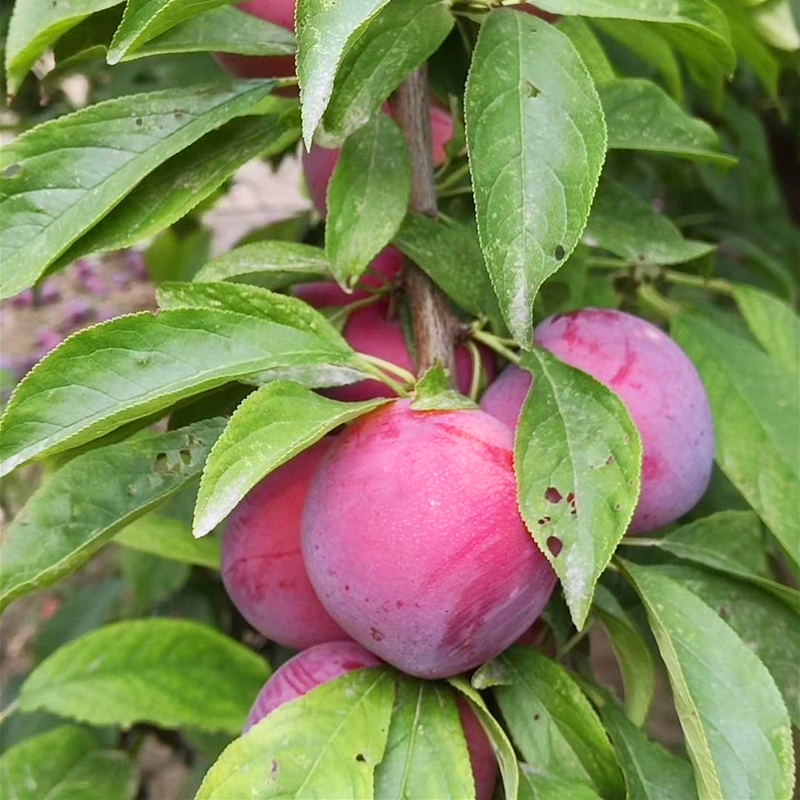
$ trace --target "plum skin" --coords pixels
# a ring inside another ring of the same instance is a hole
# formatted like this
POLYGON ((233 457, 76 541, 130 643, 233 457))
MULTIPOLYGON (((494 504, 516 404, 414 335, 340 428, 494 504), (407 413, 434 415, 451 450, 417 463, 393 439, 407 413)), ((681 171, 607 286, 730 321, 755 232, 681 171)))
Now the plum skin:
POLYGON ((519 514, 510 429, 479 410, 416 412, 407 401, 396 401, 367 414, 344 432, 327 454, 311 485, 302 520, 302 548, 309 577, 321 602, 344 631, 370 651, 409 674, 427 678, 448 677, 471 669, 499 654, 527 630, 545 606, 556 583, 550 564, 533 541, 519 514))
POLYGON ((228 521, 222 545, 221 570, 223 583, 229 596, 244 618, 268 639, 291 648, 303 648, 329 641, 347 639, 346 635, 324 609, 310 584, 302 557, 300 542, 301 515, 312 477, 331 443, 329 439, 324 439, 279 468, 253 488, 234 511, 228 521))
MULTIPOLYGON (((327 191, 341 151, 337 149, 324 148, 318 145, 312 145, 311 150, 303 150, 302 165, 308 191, 315 208, 323 218, 327 216, 327 191)), ((435 167, 445 163, 447 157, 445 147, 454 136, 454 123, 450 114, 439 106, 431 105, 430 115, 431 129, 431 150, 435 167)))
MULTIPOLYGON (((352 640, 327 642, 302 651, 286 662, 271 676, 259 693, 250 711, 243 729, 245 733, 262 719, 281 706, 303 696, 319 686, 357 669, 379 666, 383 663, 375 656, 352 640)), ((493 749, 481 725, 468 703, 460 695, 457 699, 457 709, 464 733, 477 791, 477 800, 492 800, 498 769, 493 749)))
MULTIPOLYGON (((640 434, 643 446, 642 484, 640 498, 629 529, 631 533, 648 532, 672 523, 695 506, 706 490, 712 472, 715 440, 712 415, 705 390, 694 366, 677 344, 658 328, 644 320, 620 311, 588 308, 574 313, 554 316, 543 321, 534 332, 535 343, 552 353, 562 361, 587 373, 614 392, 624 403, 640 434)), ((481 403, 483 409, 514 428, 530 384, 530 375, 514 367, 505 370, 485 393, 481 403)))

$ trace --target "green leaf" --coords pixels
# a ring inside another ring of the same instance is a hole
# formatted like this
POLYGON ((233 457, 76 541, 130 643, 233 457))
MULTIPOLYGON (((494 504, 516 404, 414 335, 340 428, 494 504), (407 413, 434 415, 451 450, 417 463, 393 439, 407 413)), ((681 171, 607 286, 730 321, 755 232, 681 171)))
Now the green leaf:
POLYGON ((302 300, 258 287, 231 283, 179 283, 165 282, 157 288, 157 298, 162 309, 171 310, 194 308, 232 311, 297 329, 326 342, 338 355, 322 363, 299 364, 277 372, 273 369, 247 378, 248 382, 259 384, 269 382, 279 377, 290 379, 309 387, 324 387, 344 385, 361 379, 368 373, 358 365, 355 352, 327 318, 302 300))
POLYGON ((266 662, 248 649, 211 628, 185 620, 152 618, 118 623, 93 631, 63 647, 34 669, 23 685, 19 698, 22 711, 42 709, 94 725, 116 724, 126 728, 136 722, 148 722, 167 728, 186 726, 211 731, 218 730, 236 734, 240 731, 254 698, 270 674, 266 662))
POLYGON ((716 132, 708 123, 689 115, 659 87, 651 81, 631 78, 615 80, 598 87, 608 128, 608 148, 613 149, 651 151, 691 160, 703 160, 729 166, 735 163, 735 158, 721 152, 716 132))
POLYGON ((451 379, 447 370, 438 362, 422 375, 414 387, 414 398, 410 406, 417 411, 430 410, 455 410, 459 409, 476 410, 478 407, 476 403, 453 388, 451 379))
POLYGON ((520 764, 520 800, 600 800, 600 797, 590 785, 584 782, 572 781, 565 780, 525 764, 520 764))
POLYGON ((800 484, 800 401, 798 397, 796 376, 784 370, 751 343, 704 318, 679 314, 672 319, 671 334, 689 356, 700 374, 708 394, 716 429, 716 460, 722 470, 779 540, 796 564, 800 564, 800 518, 796 501, 800 484))
POLYGON ((270 56, 293 55, 296 50, 295 37, 290 31, 233 7, 222 7, 201 13, 175 26, 126 55, 122 61, 155 55, 194 52, 220 52, 256 56, 270 56))
POLYGON ((46 621, 38 631, 34 645, 35 662, 41 661, 63 645, 85 633, 109 622, 119 610, 120 597, 124 587, 124 582, 115 576, 98 582, 76 588, 71 588, 55 615, 46 621))
POLYGON ((324 117, 325 132, 343 139, 366 123, 406 76, 418 67, 438 49, 453 27, 454 19, 447 2, 440 0, 404 0, 404 2, 390 2, 379 11, 347 50, 337 71, 332 95, 324 117))
POLYGON ((536 375, 522 410, 516 433, 515 460, 521 513, 537 544, 550 561, 560 579, 573 621, 578 629, 582 628, 591 606, 594 587, 626 531, 638 500, 642 452, 639 434, 624 405, 613 393, 588 375, 561 362, 544 350, 523 354, 521 365, 536 375), (554 539, 561 543, 558 555, 553 554, 554 539))
POLYGON ((772 677, 762 662, 727 624, 697 596, 657 569, 634 565, 626 562, 624 566, 642 599, 662 657, 667 667, 676 707, 694 769, 699 798, 791 798, 794 781, 793 751, 790 722, 784 703, 772 677))
POLYGON ((387 402, 381 399, 356 403, 345 403, 326 398, 288 381, 277 381, 263 387, 246 398, 233 415, 217 446, 212 450, 202 479, 195 509, 193 528, 195 536, 202 536, 209 532, 231 512, 251 488, 271 472, 339 426, 353 420, 387 402))
POLYGON ((198 271, 195 280, 199 282, 209 282, 239 279, 249 283, 257 282, 271 289, 281 289, 296 283, 314 280, 331 278, 330 268, 324 251, 320 248, 291 241, 269 240, 243 245, 210 261, 198 271))
POLYGON ((411 171, 406 143, 402 133, 387 114, 378 113, 345 141, 328 189, 328 212, 325 237, 326 251, 333 275, 344 289, 351 290, 374 257, 390 242, 405 217, 411 186, 411 171))
POLYGON ((729 511, 720 512, 683 526, 656 541, 659 548, 679 558, 697 563, 756 584, 782 600, 800 615, 800 592, 766 577, 766 564, 761 524, 757 515, 749 511, 729 511))
POLYGON ((465 798, 474 796, 475 788, 466 742, 452 690, 445 684, 398 675, 395 699, 385 753, 375 772, 375 796, 384 798, 465 798))
POLYGON ((610 743, 594 710, 576 682, 563 667, 527 646, 517 646, 508 650, 492 662, 480 668, 473 678, 473 684, 478 688, 500 682, 493 690, 509 732, 523 758, 538 769, 567 781, 588 782, 602 796, 621 796, 622 778, 610 743))
POLYGON ((488 709, 482 695, 463 677, 455 677, 447 680, 451 685, 467 698, 473 711, 481 723, 487 736, 492 744, 499 766, 503 782, 506 800, 516 800, 519 793, 519 778, 517 758, 512 745, 504 729, 488 709))
POLYGON ((677 227, 666 217, 654 211, 651 205, 638 197, 621 184, 606 180, 600 183, 584 235, 584 241, 592 246, 607 250, 637 265, 665 265, 682 263, 696 259, 715 250, 717 245, 685 239, 677 227))
POLYGON ((752 286, 737 284, 734 287, 734 297, 752 333, 764 349, 784 370, 796 373, 800 371, 800 318, 791 306, 774 295, 752 286))
POLYGON ((454 302, 467 312, 476 316, 484 314, 497 321, 502 318, 488 273, 475 229, 452 220, 434 219, 426 216, 409 214, 405 218, 392 243, 420 267, 454 302))
POLYGON ((331 98, 335 77, 343 57, 350 45, 360 38, 379 10, 387 4, 390 0, 349 0, 343 3, 332 3, 327 0, 298 0, 296 11, 296 33, 298 44, 297 71, 301 90, 303 138, 307 148, 311 147, 313 137, 331 98))
POLYGON ((243 81, 211 86, 197 86, 129 96, 103 102, 35 127, 4 147, 0 159, 0 212, 3 222, 2 249, 3 276, 0 298, 10 297, 31 286, 56 258, 107 214, 154 169, 208 133, 236 117, 247 114, 272 91, 274 81, 243 81))
POLYGON ((297 329, 318 337, 347 354, 347 361, 352 360, 353 352, 348 343, 330 322, 319 312, 300 299, 259 287, 232 283, 204 283, 196 281, 191 283, 179 282, 165 282, 158 287, 156 293, 158 303, 161 310, 196 309, 213 309, 223 311, 231 311, 297 329))
POLYGON ((564 264, 583 232, 606 152, 606 132, 603 114, 593 81, 569 38, 538 18, 510 10, 493 11, 482 26, 474 54, 465 97, 468 144, 479 235, 486 262, 505 320, 514 337, 523 344, 531 342, 533 301, 541 284, 564 264))
POLYGON ((724 14, 709 0, 644 0, 644 2, 632 3, 628 0, 536 0, 537 7, 554 14, 573 15, 661 23, 659 29, 680 41, 681 47, 691 57, 697 55, 697 50, 715 66, 715 72, 720 78, 729 76, 736 67, 736 57, 730 42, 730 33, 724 14))
POLYGON ((615 747, 623 773, 629 800, 694 800, 697 796, 692 766, 684 759, 673 756, 657 743, 653 742, 623 714, 613 701, 609 700, 600 709, 601 717, 615 747))
POLYGON ((77 259, 89 254, 124 249, 161 232, 183 217, 217 190, 231 175, 248 161, 260 155, 266 156, 282 151, 297 139, 299 131, 287 111, 295 105, 290 101, 271 96, 266 107, 274 107, 274 111, 263 116, 238 119, 207 135, 169 160, 149 175, 115 208, 64 253, 57 262, 56 269, 74 263, 77 259))
POLYGON ((594 598, 594 610, 607 634, 621 671, 625 692, 625 708, 627 717, 637 726, 643 725, 647 717, 655 691, 656 680, 655 667, 650 651, 637 626, 612 593, 603 586, 597 586, 594 598))
POLYGON ((127 800, 134 796, 137 784, 133 762, 125 753, 114 751, 98 751, 92 733, 73 725, 64 725, 47 732, 27 739, 6 751, 0 760, 0 795, 6 800, 118 800, 127 800))
POLYGON ((147 434, 136 439, 92 450, 69 461, 38 488, 4 533, 1 547, 3 568, 0 574, 0 609, 19 596, 54 583, 83 564, 121 528, 198 477, 212 444, 223 430, 224 422, 216 418, 163 434, 147 434))
POLYGON ((229 800, 233 798, 338 797, 373 798, 374 770, 384 755, 390 723, 394 694, 394 673, 386 668, 355 670, 320 686, 303 696, 278 708, 225 750, 206 776, 198 792, 196 800, 229 800))
POLYGON ((191 570, 189 564, 165 559, 151 554, 133 550, 126 550, 121 553, 120 561, 122 574, 128 589, 125 599, 125 616, 144 616, 149 612, 153 612, 157 607, 184 587, 189 578, 191 570))
POLYGON ((593 79, 596 85, 612 80, 616 77, 614 70, 594 32, 582 17, 562 17, 557 24, 558 29, 570 39, 593 79))
POLYGON ((767 45, 759 34, 750 11, 744 4, 725 2, 714 0, 726 16, 729 24, 733 46, 739 56, 749 64, 769 94, 775 99, 778 95, 778 82, 781 69, 779 60, 771 49, 767 45))
POLYGON ((163 411, 176 402, 233 380, 269 370, 347 362, 352 353, 299 329, 228 311, 197 309, 181 309, 153 315, 145 312, 115 319, 79 332, 49 354, 18 385, 7 406, 2 421, 3 474, 30 459, 62 451, 85 443, 132 421, 163 411))
POLYGON ((93 14, 120 4, 123 0, 69 0, 65 2, 53 2, 49 0, 16 0, 9 25, 5 49, 5 64, 8 93, 15 94, 29 70, 61 36, 93 14))
POLYGON ((782 695, 792 722, 800 728, 800 638, 796 635, 800 623, 798 614, 756 586, 693 566, 681 564, 662 567, 662 572, 696 594, 708 605, 738 634, 749 649, 756 654, 769 671, 782 695))
POLYGON ((650 24, 631 20, 608 20, 598 19, 592 23, 610 37, 615 39, 645 62, 653 65, 660 73, 672 97, 679 103, 683 101, 683 85, 680 67, 671 46, 663 37, 659 28, 650 24))
POLYGON ((114 65, 130 56, 135 50, 179 24, 201 13, 229 4, 233 0, 127 0, 125 13, 121 23, 115 34, 108 51, 108 63, 114 65))
POLYGON ((115 537, 115 541, 127 548, 183 563, 199 565, 212 569, 220 569, 220 543, 215 537, 207 537, 201 540, 194 538, 189 525, 177 519, 167 517, 157 513, 151 513, 128 525, 115 537))

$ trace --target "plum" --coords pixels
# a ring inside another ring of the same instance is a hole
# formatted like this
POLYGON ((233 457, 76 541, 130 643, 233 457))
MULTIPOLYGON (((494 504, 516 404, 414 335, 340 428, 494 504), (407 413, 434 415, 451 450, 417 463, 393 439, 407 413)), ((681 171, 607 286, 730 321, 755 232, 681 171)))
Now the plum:
POLYGON ((266 637, 287 647, 300 648, 347 637, 320 604, 308 579, 300 549, 300 524, 303 507, 312 478, 330 444, 330 439, 323 439, 278 469, 252 489, 230 516, 223 539, 221 567, 222 579, 229 596, 244 618, 266 637))
POLYGON ((353 641, 345 639, 330 641, 316 645, 302 651, 284 663, 269 679, 259 693, 249 713, 244 728, 244 733, 277 708, 306 694, 318 686, 335 679, 353 670, 377 666, 382 663, 378 658, 353 641))
MULTIPOLYGON (((643 445, 643 461, 641 494, 629 531, 633 533, 647 532, 672 523, 692 508, 704 494, 711 476, 715 440, 712 416, 705 390, 694 366, 679 346, 658 328, 644 320, 620 311, 588 308, 577 312, 552 317, 543 321, 535 330, 534 341, 564 362, 584 371, 609 388, 623 401, 639 431, 643 445)), ((485 393, 481 404, 486 412, 514 427, 529 385, 531 376, 515 367, 508 367, 485 393)))
MULTIPOLYGON (((329 184, 340 155, 340 150, 324 148, 313 144, 311 150, 303 152, 302 161, 303 170, 308 191, 315 208, 322 217, 327 217, 327 193, 329 184)), ((446 146, 454 136, 454 123, 450 113, 434 104, 430 110, 431 134, 432 138, 431 150, 435 167, 446 162, 446 146)))
MULTIPOLYGON (((244 727, 244 733, 277 708, 302 696, 319 686, 354 670, 378 666, 383 662, 356 643, 348 640, 330 642, 314 646, 298 654, 281 666, 266 683, 255 700, 244 727)), ((497 764, 493 749, 480 723, 469 705, 463 698, 459 697, 457 701, 458 712, 464 733, 476 787, 477 800, 491 800, 497 777, 497 764)))
MULTIPOLYGON (((251 56, 223 53, 216 53, 215 58, 229 73, 239 78, 277 78, 290 77, 295 74, 295 60, 293 56, 251 56)), ((237 8, 255 17, 282 27, 289 31, 294 31, 296 0, 248 0, 236 4, 237 8)), ((296 87, 279 90, 282 95, 297 96, 298 92, 296 87)))
POLYGON ((308 575, 321 602, 345 632, 381 658, 410 674, 426 678, 449 677, 474 667, 497 655, 526 631, 544 607, 555 585, 554 572, 527 532, 518 510, 517 487, 513 468, 512 435, 509 428, 480 410, 416 412, 407 401, 394 401, 366 415, 347 429, 330 449, 313 480, 303 515, 301 539, 308 575))

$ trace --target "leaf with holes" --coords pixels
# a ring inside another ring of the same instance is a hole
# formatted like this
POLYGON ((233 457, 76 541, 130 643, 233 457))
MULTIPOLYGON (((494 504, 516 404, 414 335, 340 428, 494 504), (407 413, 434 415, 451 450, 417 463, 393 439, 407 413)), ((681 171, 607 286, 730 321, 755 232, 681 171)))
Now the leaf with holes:
POLYGON ((341 3, 332 3, 327 0, 298 0, 296 12, 296 33, 298 44, 297 69, 301 92, 303 122, 302 126, 303 136, 307 149, 311 147, 313 137, 331 98, 335 76, 344 55, 381 8, 387 5, 390 0, 351 0, 341 3))
POLYGON ((59 38, 93 14, 121 4, 122 0, 81 0, 77 2, 53 2, 49 0, 16 0, 9 24, 5 49, 5 64, 9 95, 14 94, 31 68, 51 47, 59 38))
POLYGON ((74 797, 83 800, 108 800, 112 798, 133 798, 137 783, 133 762, 128 754, 122 752, 97 750, 94 738, 86 729, 71 725, 62 725, 42 734, 28 738, 5 752, 0 760, 0 795, 7 800, 67 800, 74 797))
POLYGON ((345 403, 323 397, 293 383, 279 381, 267 385, 247 397, 233 415, 217 447, 213 449, 202 479, 195 509, 193 529, 195 536, 203 536, 219 524, 260 480, 339 426, 351 421, 383 404, 386 400, 375 400, 356 403, 345 403))
POLYGON ((725 166, 736 164, 736 158, 721 152, 717 133, 709 124, 702 120, 689 115, 655 83, 647 80, 624 78, 605 83, 598 88, 608 129, 608 149, 635 150, 662 153, 690 160, 709 161, 725 166))
POLYGON ((256 242, 240 246, 206 263, 196 274, 194 280, 203 283, 233 280, 249 283, 256 283, 271 289, 281 289, 296 283, 331 278, 330 268, 323 249, 296 242, 275 240, 256 242))
POLYGON ((119 203, 153 170, 210 132, 234 118, 250 113, 273 91, 274 81, 242 81, 211 86, 195 86, 118 98, 100 103, 35 127, 3 147, 0 157, 0 218, 2 222, 0 261, 3 265, 0 299, 10 297, 33 285, 48 266, 119 203))
POLYGON ((515 463, 522 516, 540 548, 548 557, 560 579, 573 621, 580 630, 590 609, 595 585, 625 533, 632 517, 639 495, 642 449, 639 434, 625 407, 616 395, 588 375, 561 362, 545 351, 537 349, 523 355, 521 365, 534 374, 533 384, 520 415, 515 441, 515 463))
POLYGON ((384 757, 394 698, 394 674, 387 668, 357 669, 316 688, 300 698, 279 707, 226 749, 206 775, 197 794, 197 800, 229 800, 234 797, 282 798, 287 797, 373 797, 375 767, 384 757))
POLYGON ((482 27, 473 56, 465 100, 468 145, 479 234, 486 262, 506 323, 517 340, 524 345, 531 343, 533 302, 541 284, 561 267, 580 239, 586 223, 606 151, 606 131, 603 113, 593 82, 570 39, 540 19, 511 10, 493 11, 482 27))
POLYGON ((794 784, 794 769, 791 725, 785 704, 767 668, 726 622, 697 596, 657 568, 640 566, 624 562, 624 567, 644 603, 650 623, 668 672, 675 702, 701 798, 791 798, 794 784))
POLYGON ((394 706, 384 755, 375 772, 375 797, 459 798, 472 796, 475 790, 466 741, 452 689, 445 684, 417 679, 407 676, 398 676, 394 706))
POLYGON ((516 646, 508 650, 496 659, 478 670, 472 680, 477 689, 491 686, 510 734, 524 760, 547 773, 555 775, 564 780, 588 783, 602 796, 619 797, 622 793, 622 779, 612 747, 594 710, 576 682, 563 667, 528 646, 516 646))
POLYGON ((406 76, 434 53, 453 27, 454 19, 448 4, 439 0, 405 0, 401 3, 389 3, 379 11, 347 50, 337 71, 331 98, 324 116, 325 131, 343 139, 366 123, 406 76))
POLYGON ((377 112, 370 121, 350 136, 345 142, 330 182, 327 196, 328 212, 325 237, 326 251, 334 277, 345 290, 350 291, 373 259, 390 241, 399 228, 406 213, 411 186, 411 173, 407 146, 402 133, 388 115, 377 112))
POLYGON ((800 518, 796 501, 800 484, 800 397, 797 393, 797 375, 786 371, 750 342, 705 318, 683 314, 672 318, 671 334, 692 360, 704 383, 714 417, 716 432, 716 460, 722 470, 767 525, 796 564, 800 564, 800 518))
POLYGON ((201 309, 180 309, 153 315, 147 312, 118 318, 77 333, 43 359, 17 387, 6 408, 1 422, 3 474, 28 461, 84 444, 131 421, 164 411, 177 401, 242 378, 268 371, 329 364, 346 364, 354 353, 303 330, 228 311, 201 309))
POLYGON ((18 597, 56 582, 82 565, 123 527, 198 477, 212 445, 224 428, 224 420, 214 419, 162 434, 150 434, 90 451, 71 460, 38 488, 3 534, 0 550, 3 568, 0 572, 0 609, 18 597))
POLYGON ((270 673, 267 662, 247 648, 209 627, 186 620, 152 618, 116 623, 93 631, 61 648, 34 669, 23 684, 19 696, 20 708, 24 711, 43 710, 98 726, 117 725, 128 728, 135 722, 149 722, 164 728, 186 727, 239 734, 253 700, 270 673))

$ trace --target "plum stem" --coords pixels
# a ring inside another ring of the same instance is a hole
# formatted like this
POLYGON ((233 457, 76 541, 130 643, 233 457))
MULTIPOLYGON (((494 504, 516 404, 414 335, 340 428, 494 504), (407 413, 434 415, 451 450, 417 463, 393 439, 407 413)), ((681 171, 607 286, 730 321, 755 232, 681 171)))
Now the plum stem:
POLYGON ((479 329, 474 329, 470 332, 472 338, 484 344, 514 364, 520 364, 520 356, 504 345, 502 340, 498 337, 479 329))
MULTIPOLYGON (((409 209, 413 213, 437 217, 436 194, 431 148, 430 97, 427 74, 427 66, 423 65, 408 76, 398 88, 395 101, 396 119, 406 139, 409 150, 412 180, 409 209)), ((417 352, 417 372, 422 375, 437 363, 443 364, 452 381, 455 375, 454 364, 454 345, 459 325, 447 298, 417 266, 404 257, 403 279, 411 310, 413 331, 417 352)))
MULTIPOLYGON (((369 374, 374 379, 382 383, 388 387, 400 397, 408 397, 409 393, 405 385, 393 379, 382 369, 377 364, 372 363, 375 359, 371 356, 361 353, 357 353, 358 357, 365 372, 369 374)), ((389 362, 383 362, 385 365, 389 362)))
POLYGON ((382 370, 398 377, 408 384, 413 386, 416 382, 416 377, 411 373, 398 365, 375 356, 362 353, 359 353, 359 357, 382 370))
POLYGON ((382 298, 386 292, 385 290, 379 290, 364 299, 354 301, 346 305, 339 307, 335 312, 330 315, 330 321, 335 324, 339 324, 342 320, 346 321, 350 314, 355 311, 369 306, 374 304, 382 298))
POLYGON ((471 378, 468 395, 470 399, 477 403, 478 394, 480 387, 480 383, 482 371, 482 362, 480 354, 476 344, 472 339, 467 339, 466 344, 470 354, 472 365, 471 378))

